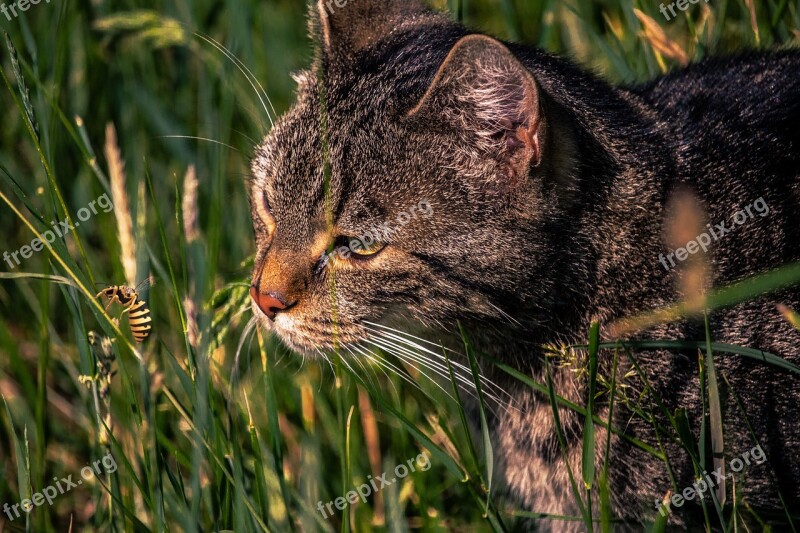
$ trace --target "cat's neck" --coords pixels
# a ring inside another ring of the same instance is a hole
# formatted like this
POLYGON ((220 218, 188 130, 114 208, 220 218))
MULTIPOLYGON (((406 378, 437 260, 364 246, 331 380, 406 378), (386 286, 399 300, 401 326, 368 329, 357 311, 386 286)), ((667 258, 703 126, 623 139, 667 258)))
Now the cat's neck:
POLYGON ((664 202, 677 177, 664 136, 668 130, 642 100, 633 94, 613 87, 563 60, 540 51, 521 48, 515 51, 541 84, 545 94, 550 154, 541 175, 552 183, 558 205, 552 219, 548 221, 551 255, 528 273, 527 283, 543 289, 524 304, 527 312, 517 313, 524 320, 525 340, 509 335, 497 353, 530 352, 531 343, 584 339, 591 320, 610 321, 634 312, 666 303, 671 286, 657 260, 662 247, 662 213, 664 202))

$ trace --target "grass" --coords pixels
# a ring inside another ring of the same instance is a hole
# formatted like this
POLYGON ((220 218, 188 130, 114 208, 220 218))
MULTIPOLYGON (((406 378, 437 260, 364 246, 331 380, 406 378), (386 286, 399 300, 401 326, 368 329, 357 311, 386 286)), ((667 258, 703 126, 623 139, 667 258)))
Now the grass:
MULTIPOLYGON (((484 417, 480 442, 471 443, 458 388, 443 390, 408 367, 400 374, 370 364, 352 369, 340 358, 333 367, 305 361, 248 326, 248 282, 254 249, 246 196, 247 154, 270 127, 271 117, 291 104, 293 85, 289 73, 309 65, 313 50, 306 37, 305 6, 295 0, 166 2, 40 3, 12 21, 0 20, 9 37, 2 54, 4 127, 0 131, 0 227, 11 252, 46 231, 51 221, 69 219, 104 193, 114 198, 115 211, 98 215, 13 269, 0 273, 0 390, 5 404, 0 412, 0 503, 16 503, 58 479, 78 475, 83 467, 111 452, 119 467, 115 473, 99 475, 11 523, 0 513, 0 527, 13 531, 304 531, 511 530, 514 514, 497 499, 484 417), (111 320, 95 297, 99 283, 132 284, 151 273, 159 280, 146 297, 154 319, 153 335, 144 346, 133 343, 126 319, 111 320), (369 498, 325 519, 315 508, 425 452, 430 458, 431 469, 412 473, 369 498), (227 57, 214 43, 225 45, 242 65, 227 57), (114 164, 117 151, 125 165, 114 164)), ((746 45, 764 47, 797 43, 800 13, 795 1, 771 0, 757 3, 754 22, 745 0, 714 0, 667 24, 658 12, 657 2, 610 0, 591 2, 453 0, 448 7, 471 25, 571 56, 616 82, 641 81, 686 61, 746 45)), ((589 505, 599 493, 601 522, 588 517, 539 517, 543 520, 583 520, 589 528, 611 530, 604 479, 613 457, 598 475, 590 461, 574 477, 575 497, 589 505)), ((797 281, 797 266, 711 295, 710 306, 727 305, 797 281)), ((635 362, 631 347, 602 343, 587 331, 590 368, 599 393, 618 390, 595 376, 597 348, 635 362)), ((715 353, 765 357, 753 350, 692 339, 675 343, 697 343, 710 384, 715 353)), ((594 407, 571 404, 547 384, 503 368, 559 405, 591 415, 594 407)), ((673 425, 664 432, 685 436, 687 449, 712 445, 690 442, 681 413, 667 413, 673 425)), ((730 524, 734 513, 720 509, 707 509, 708 525, 730 524)), ((586 415, 586 434, 608 427, 608 420, 586 415)), ((664 320, 687 310, 677 306, 637 320, 664 320)), ((467 346, 473 376, 478 362, 467 346)), ((593 453, 594 439, 587 439, 585 453, 593 453)), ((637 443, 659 456, 660 450, 637 443)))

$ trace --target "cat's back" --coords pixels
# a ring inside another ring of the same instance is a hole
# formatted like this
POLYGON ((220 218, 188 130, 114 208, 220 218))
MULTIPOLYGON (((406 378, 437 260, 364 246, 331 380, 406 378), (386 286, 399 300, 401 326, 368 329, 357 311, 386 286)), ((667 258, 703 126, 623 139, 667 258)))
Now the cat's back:
POLYGON ((658 148, 673 162, 676 182, 685 182, 713 203, 733 205, 752 201, 762 195, 790 195, 794 214, 800 213, 800 92, 800 49, 764 52, 748 52, 738 56, 708 59, 661 77, 645 85, 633 88, 631 92, 644 101, 659 124, 658 148))
POLYGON ((768 52, 750 52, 733 57, 708 59, 631 90, 644 99, 670 133, 666 137, 669 149, 686 156, 689 160, 723 156, 726 162, 744 170, 753 163, 759 166, 764 163, 792 166, 792 162, 797 163, 800 146, 800 49, 768 52))
POLYGON ((800 49, 765 52, 748 52, 737 56, 710 58, 658 78, 643 86, 635 87, 631 90, 645 99, 652 107, 672 122, 681 123, 709 123, 747 121, 751 126, 766 125, 774 126, 787 123, 792 117, 796 120, 800 111, 800 49))

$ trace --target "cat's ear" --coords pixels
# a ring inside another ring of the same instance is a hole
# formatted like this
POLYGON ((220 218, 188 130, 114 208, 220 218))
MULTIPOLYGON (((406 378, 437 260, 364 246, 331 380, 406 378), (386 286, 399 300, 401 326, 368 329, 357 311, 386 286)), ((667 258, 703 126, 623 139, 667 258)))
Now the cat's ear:
POLYGON ((353 53, 367 48, 387 36, 395 29, 404 24, 412 23, 420 17, 430 13, 421 0, 317 0, 316 11, 323 48, 326 53, 353 53))
POLYGON ((408 117, 431 121, 446 121, 450 127, 463 131, 482 149, 499 153, 492 154, 503 158, 509 166, 509 172, 518 177, 524 177, 531 165, 536 166, 541 162, 544 137, 544 122, 541 109, 539 89, 532 75, 504 44, 485 35, 471 35, 458 40, 439 69, 432 83, 418 104, 408 113, 408 117))

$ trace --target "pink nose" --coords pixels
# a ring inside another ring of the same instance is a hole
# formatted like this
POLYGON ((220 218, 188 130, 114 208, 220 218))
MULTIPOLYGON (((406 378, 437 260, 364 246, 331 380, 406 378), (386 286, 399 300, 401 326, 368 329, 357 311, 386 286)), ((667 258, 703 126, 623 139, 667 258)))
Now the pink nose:
POLYGON ((270 320, 274 320, 277 313, 290 307, 285 302, 281 296, 273 293, 267 294, 263 294, 258 291, 257 287, 251 285, 250 293, 253 300, 262 311, 270 320))

